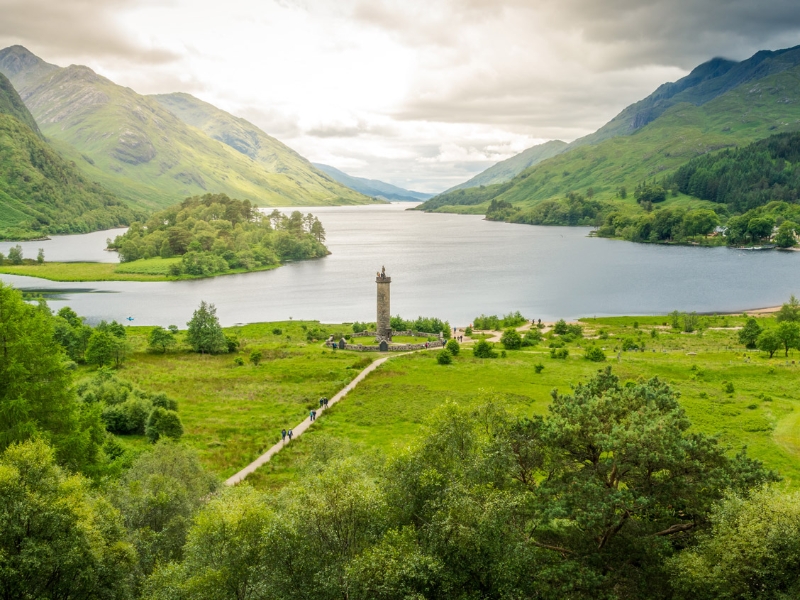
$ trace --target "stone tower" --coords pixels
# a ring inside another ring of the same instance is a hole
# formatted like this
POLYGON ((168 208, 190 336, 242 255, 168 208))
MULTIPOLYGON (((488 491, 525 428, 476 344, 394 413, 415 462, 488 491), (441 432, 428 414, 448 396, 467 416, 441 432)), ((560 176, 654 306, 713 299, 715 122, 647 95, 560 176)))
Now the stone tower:
POLYGON ((391 278, 386 276, 385 267, 376 275, 377 291, 377 311, 376 336, 380 339, 391 341, 391 332, 390 289, 391 278))

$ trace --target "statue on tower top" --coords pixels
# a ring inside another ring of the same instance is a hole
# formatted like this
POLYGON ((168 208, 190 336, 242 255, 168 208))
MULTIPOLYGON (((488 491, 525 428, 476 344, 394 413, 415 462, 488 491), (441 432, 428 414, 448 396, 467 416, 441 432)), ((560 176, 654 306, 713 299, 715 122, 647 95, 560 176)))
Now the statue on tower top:
POLYGON ((382 266, 381 273, 381 277, 384 278, 386 277, 385 272, 385 266, 382 266))

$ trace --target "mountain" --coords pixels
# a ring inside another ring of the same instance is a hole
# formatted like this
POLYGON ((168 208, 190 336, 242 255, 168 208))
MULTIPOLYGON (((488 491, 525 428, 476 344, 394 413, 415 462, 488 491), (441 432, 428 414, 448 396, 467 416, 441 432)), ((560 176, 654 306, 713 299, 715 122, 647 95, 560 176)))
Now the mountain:
MULTIPOLYGON (((741 63, 717 60, 706 63, 678 82, 662 85, 651 96, 627 108, 597 132, 573 143, 563 152, 523 171, 509 182, 485 187, 458 190, 435 197, 418 208, 425 210, 448 210, 448 206, 470 207, 472 212, 483 212, 491 200, 509 202, 522 207, 534 205, 544 200, 562 197, 571 191, 585 193, 590 189, 597 199, 616 200, 617 192, 623 187, 630 190, 643 181, 667 176, 683 164, 700 155, 729 147, 744 145, 776 133, 800 130, 800 47, 774 52, 761 52, 741 63)), ((632 194, 628 194, 627 202, 633 203, 632 194)))
POLYGON ((567 148, 568 143, 558 140, 552 140, 542 144, 536 145, 510 158, 495 164, 469 180, 446 191, 445 193, 460 189, 503 183, 510 180, 522 171, 562 152, 567 148))
MULTIPOLYGON (((83 66, 56 67, 40 60, 22 47, 15 46, 0 51, 0 72, 5 73, 14 84, 44 134, 59 152, 76 163, 86 175, 134 205, 151 209, 172 204, 185 197, 211 192, 222 193, 262 205, 320 205, 366 203, 369 199, 320 173, 294 151, 248 124, 250 133, 258 132, 254 142, 267 148, 255 158, 185 122, 158 100, 118 85, 83 66)), ((220 123, 213 131, 225 140, 224 129, 229 122, 243 128, 242 121, 206 105, 220 123)))
POLYGON ((351 176, 331 166, 317 163, 313 166, 327 174, 332 178, 342 184, 361 193, 371 197, 397 201, 424 201, 432 197, 433 194, 422 193, 408 190, 377 180, 351 176))
POLYGON ((349 185, 350 190, 342 190, 340 184, 348 185, 329 176, 295 151, 285 145, 246 120, 232 115, 189 94, 182 93, 149 96, 184 123, 200 130, 213 139, 219 141, 262 166, 270 172, 291 174, 292 178, 304 189, 334 191, 340 196, 358 196, 351 191, 361 191, 349 185))
POLYGON ((78 233, 110 228, 129 224, 137 215, 117 198, 99 185, 87 180, 73 164, 66 161, 48 145, 41 135, 32 116, 8 79, 0 73, 0 239, 30 239, 58 233, 78 233))

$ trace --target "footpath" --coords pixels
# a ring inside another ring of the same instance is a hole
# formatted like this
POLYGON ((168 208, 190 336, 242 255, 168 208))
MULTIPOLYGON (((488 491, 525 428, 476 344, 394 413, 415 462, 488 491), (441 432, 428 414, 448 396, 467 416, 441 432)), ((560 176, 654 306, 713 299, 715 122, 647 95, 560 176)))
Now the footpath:
MULTIPOLYGON (((410 353, 402 353, 380 358, 374 361, 357 375, 353 380, 329 400, 327 407, 316 409, 318 418, 329 408, 341 400, 373 371, 388 360, 397 356, 401 356, 410 353)), ((265 464, 276 454, 292 442, 279 441, 246 467, 229 478, 224 483, 228 486, 232 486, 241 482, 249 475, 265 464)), ((303 421, 292 429, 294 438, 300 437, 313 423, 309 416, 303 421)))

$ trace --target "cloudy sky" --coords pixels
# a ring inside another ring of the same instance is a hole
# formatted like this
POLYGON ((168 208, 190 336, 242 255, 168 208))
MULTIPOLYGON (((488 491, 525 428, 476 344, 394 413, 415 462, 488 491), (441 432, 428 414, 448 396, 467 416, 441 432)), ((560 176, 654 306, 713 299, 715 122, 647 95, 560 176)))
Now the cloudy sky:
POLYGON ((800 9, 794 0, 224 0, 0 0, 0 47, 20 43, 49 62, 61 65, 82 64, 141 93, 187 92, 250 120, 314 161, 330 164, 355 175, 381 179, 407 188, 436 192, 461 182, 494 163, 542 141, 559 138, 568 141, 597 129, 625 106, 651 92, 658 84, 680 78, 696 65, 717 55, 742 60, 760 49, 777 49, 800 44, 800 9))

